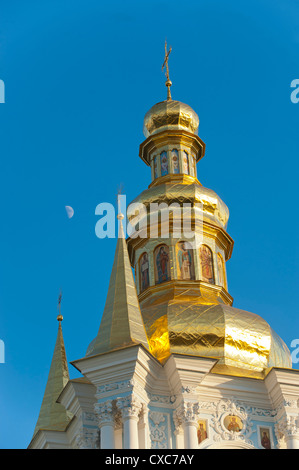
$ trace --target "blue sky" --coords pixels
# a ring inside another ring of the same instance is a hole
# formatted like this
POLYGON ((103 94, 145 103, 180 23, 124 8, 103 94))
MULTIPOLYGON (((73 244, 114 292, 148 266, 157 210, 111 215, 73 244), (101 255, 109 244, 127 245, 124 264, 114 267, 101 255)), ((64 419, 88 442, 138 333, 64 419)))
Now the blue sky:
MULTIPOLYGON (((142 132, 143 116, 152 105, 166 98, 165 78, 161 71, 165 37, 173 49, 170 60, 173 98, 192 105, 200 119, 199 135, 206 144, 206 155, 198 165, 198 178, 203 185, 216 191, 230 208, 228 231, 235 241, 232 258, 227 264, 229 293, 234 297, 234 306, 260 314, 284 340, 289 347, 292 340, 299 337, 296 290, 298 283, 298 128, 299 104, 290 102, 291 80, 298 78, 299 6, 296 0, 247 0, 242 2, 214 0, 141 2, 137 1, 59 0, 0 0, 0 77, 5 83, 5 104, 0 104, 0 199, 2 224, 0 234, 0 338, 5 342, 6 362, 0 365, 0 448, 25 448, 30 441, 38 415, 48 374, 57 332, 56 309, 59 288, 63 290, 62 312, 64 337, 69 361, 82 357, 98 330, 106 296, 116 240, 99 240, 95 235, 95 207, 102 202, 114 203, 120 183, 129 202, 150 184, 150 171, 138 156, 139 145, 144 139, 142 132), (65 205, 71 205, 76 212, 72 219, 66 218, 65 205)), ((78 372, 70 365, 71 378, 78 377, 78 372)))

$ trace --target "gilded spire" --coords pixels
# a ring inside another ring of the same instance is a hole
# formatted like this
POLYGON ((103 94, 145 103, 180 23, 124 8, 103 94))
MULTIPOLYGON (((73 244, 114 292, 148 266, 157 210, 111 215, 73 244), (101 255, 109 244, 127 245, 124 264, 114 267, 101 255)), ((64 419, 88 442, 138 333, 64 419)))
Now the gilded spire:
POLYGON ((149 348, 141 313, 131 266, 122 224, 123 215, 120 212, 117 217, 119 221, 119 229, 120 231, 117 243, 114 260, 108 291, 106 302, 100 326, 97 337, 90 344, 86 354, 88 356, 110 351, 129 346, 139 344, 143 344, 147 349, 149 348))
POLYGON ((168 64, 169 56, 172 50, 171 46, 170 48, 167 52, 167 43, 165 40, 165 56, 164 61, 162 67, 162 72, 165 66, 165 71, 166 79, 167 79, 165 84, 167 88, 167 101, 172 100, 171 95, 170 86, 171 88, 172 82, 170 81, 169 72, 169 68, 168 64))
POLYGON ((60 312, 61 296, 62 298, 61 291, 60 293, 58 303, 59 314, 57 318, 59 322, 57 337, 47 382, 43 399, 37 423, 34 432, 34 436, 39 429, 60 431, 65 429, 72 416, 70 412, 66 411, 63 405, 56 402, 61 392, 69 380, 69 374, 64 343, 61 324, 63 318, 60 312))

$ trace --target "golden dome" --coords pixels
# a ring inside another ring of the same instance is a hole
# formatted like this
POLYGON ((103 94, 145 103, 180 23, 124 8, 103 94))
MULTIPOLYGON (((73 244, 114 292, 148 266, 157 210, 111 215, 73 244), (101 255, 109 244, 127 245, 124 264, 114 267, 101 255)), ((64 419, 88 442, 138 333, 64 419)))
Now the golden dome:
POLYGON ((199 125, 199 120, 198 116, 190 106, 181 102, 173 100, 165 100, 167 101, 160 102, 155 105, 145 114, 143 131, 146 138, 153 134, 171 129, 174 130, 185 130, 195 134, 197 134, 197 130, 199 125))
POLYGON ((154 288, 150 294, 145 297, 140 296, 140 305, 143 318, 148 337, 151 353, 163 362, 173 353, 217 358, 218 362, 212 372, 260 378, 264 377, 266 370, 272 366, 291 368, 292 364, 289 350, 280 337, 274 332, 266 321, 258 315, 223 304, 215 304, 203 293, 205 288, 184 287, 178 283, 173 288, 165 283, 163 287, 154 288))
MULTIPOLYGON (((155 203, 159 204, 164 202, 170 205, 171 203, 176 202, 180 204, 187 203, 197 203, 200 205, 203 217, 203 221, 207 222, 222 228, 225 230, 227 226, 229 215, 229 211, 226 205, 216 193, 212 190, 204 187, 196 180, 185 177, 186 183, 184 183, 184 176, 180 180, 151 186, 151 187, 144 191, 130 203, 141 203, 148 207, 151 203, 155 203)), ((131 214, 129 205, 127 213, 129 221, 131 217, 136 216, 135 207, 131 214)))

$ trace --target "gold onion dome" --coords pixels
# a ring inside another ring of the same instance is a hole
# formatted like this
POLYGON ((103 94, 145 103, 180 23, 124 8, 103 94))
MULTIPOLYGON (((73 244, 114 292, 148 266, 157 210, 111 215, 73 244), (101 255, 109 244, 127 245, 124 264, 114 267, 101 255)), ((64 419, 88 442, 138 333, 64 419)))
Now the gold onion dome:
POLYGON ((169 99, 156 104, 145 114, 143 131, 146 138, 158 132, 161 132, 165 130, 185 130, 197 135, 199 123, 199 117, 190 106, 179 101, 169 99))

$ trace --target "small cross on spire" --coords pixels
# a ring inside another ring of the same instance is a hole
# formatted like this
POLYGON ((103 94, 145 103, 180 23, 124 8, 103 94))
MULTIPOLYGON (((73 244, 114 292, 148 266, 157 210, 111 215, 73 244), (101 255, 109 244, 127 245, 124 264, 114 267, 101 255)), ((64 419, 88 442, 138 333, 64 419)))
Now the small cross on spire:
POLYGON ((63 316, 61 314, 61 305, 62 295, 62 291, 60 288, 60 292, 58 298, 58 303, 57 308, 59 313, 57 317, 57 319, 60 323, 63 319, 63 316))
POLYGON ((164 61, 162 67, 162 72, 165 66, 165 70, 166 80, 167 78, 165 85, 166 85, 168 89, 167 94, 167 100, 171 100, 172 99, 171 96, 170 88, 172 84, 169 77, 169 68, 168 64, 169 56, 172 50, 172 48, 171 46, 167 52, 167 42, 165 39, 165 56, 164 61))

